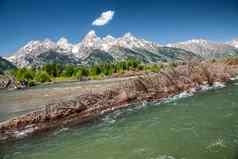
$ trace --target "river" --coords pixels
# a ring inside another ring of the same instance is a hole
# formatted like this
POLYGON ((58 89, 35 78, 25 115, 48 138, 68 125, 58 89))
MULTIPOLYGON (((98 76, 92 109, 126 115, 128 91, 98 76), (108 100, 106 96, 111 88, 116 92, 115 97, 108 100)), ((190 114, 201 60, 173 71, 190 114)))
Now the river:
POLYGON ((12 142, 5 143, 0 145, 0 158, 9 159, 238 159, 238 83, 234 82, 233 84, 229 84, 227 87, 198 93, 196 95, 171 101, 164 103, 149 103, 138 105, 122 110, 117 111, 93 122, 80 127, 66 128, 62 128, 49 133, 46 133, 32 137, 12 142))

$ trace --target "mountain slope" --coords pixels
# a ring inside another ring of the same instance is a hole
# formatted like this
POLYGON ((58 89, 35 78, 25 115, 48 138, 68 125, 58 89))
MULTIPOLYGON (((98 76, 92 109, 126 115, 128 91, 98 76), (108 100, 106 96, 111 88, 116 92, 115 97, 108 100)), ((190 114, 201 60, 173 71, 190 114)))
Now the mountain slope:
POLYGON ((92 50, 92 51, 82 62, 82 64, 88 64, 90 65, 104 63, 109 63, 114 61, 114 59, 111 55, 106 52, 99 50, 92 50))
POLYGON ((231 40, 233 41, 227 42, 227 44, 232 46, 236 48, 238 48, 238 38, 236 39, 231 40))
POLYGON ((34 67, 38 67, 44 64, 49 63, 60 63, 75 64, 80 63, 80 60, 76 58, 75 57, 71 52, 70 54, 71 50, 68 48, 72 47, 72 45, 68 43, 67 39, 63 38, 62 38, 56 43, 54 42, 48 39, 47 39, 43 41, 31 41, 21 48, 13 55, 7 58, 10 61, 19 67, 27 67, 29 66, 34 67))
POLYGON ((1 57, 0 58, 0 73, 3 73, 4 71, 16 68, 12 63, 5 59, 1 57))
POLYGON ((80 62, 81 61, 77 58, 76 58, 71 54, 65 54, 57 52, 54 50, 48 50, 38 54, 25 54, 15 55, 8 58, 9 60, 17 66, 20 67, 38 67, 48 63, 54 63, 71 64, 79 64, 80 62))
POLYGON ((188 51, 194 52, 196 54, 202 57, 207 58, 221 58, 238 56, 238 49, 233 46, 228 44, 222 43, 211 42, 203 39, 195 39, 187 41, 176 43, 171 44, 167 44, 168 47, 172 47, 184 49, 188 51))

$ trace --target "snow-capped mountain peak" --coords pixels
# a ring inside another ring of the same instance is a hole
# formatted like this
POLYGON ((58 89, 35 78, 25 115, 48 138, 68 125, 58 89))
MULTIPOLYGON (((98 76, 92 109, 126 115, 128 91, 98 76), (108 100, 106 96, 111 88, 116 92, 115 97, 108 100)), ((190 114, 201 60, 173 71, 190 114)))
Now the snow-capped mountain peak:
POLYGON ((131 39, 135 39, 135 37, 131 34, 133 33, 128 32, 124 34, 123 37, 124 38, 131 39))
POLYGON ((158 44, 144 40, 145 39, 140 39, 134 36, 132 35, 134 34, 127 32, 129 33, 123 34, 125 35, 121 38, 118 38, 118 42, 119 46, 129 48, 131 49, 136 48, 142 48, 147 49, 151 51, 152 51, 158 47, 160 45, 158 44))
POLYGON ((238 38, 234 39, 231 41, 226 44, 228 44, 236 48, 238 48, 238 38))
POLYGON ((13 55, 7 58, 12 62, 18 66, 22 67, 29 66, 40 66, 48 62, 56 62, 76 64, 92 63, 102 60, 104 63, 106 59, 110 61, 124 59, 128 57, 134 57, 142 59, 148 62, 157 62, 163 60, 172 60, 176 58, 180 60, 183 59, 181 57, 187 56, 191 54, 196 57, 212 58, 219 57, 233 56, 238 55, 238 50, 234 47, 238 47, 238 38, 228 43, 220 43, 212 42, 202 39, 194 39, 183 42, 175 43, 165 45, 168 47, 163 47, 156 43, 139 38, 138 38, 131 33, 127 33, 120 37, 116 38, 110 35, 101 38, 97 36, 95 31, 91 29, 84 37, 80 43, 74 44, 70 43, 67 39, 63 37, 55 42, 49 39, 41 40, 31 41, 21 48, 13 55))
POLYGON ((111 48, 114 46, 117 46, 117 39, 110 35, 106 35, 108 36, 103 37, 100 43, 99 49, 100 49, 106 52, 111 48))
POLYGON ((73 45, 74 44, 69 43, 67 38, 64 37, 60 38, 57 42, 57 50, 60 52, 67 53, 72 51, 73 45))
POLYGON ((42 44, 45 48, 50 49, 55 49, 57 47, 55 42, 54 42, 50 39, 46 38, 48 39, 44 39, 46 40, 42 41, 41 46, 42 44))
POLYGON ((109 35, 106 36, 101 39, 104 40, 106 41, 109 40, 115 40, 115 38, 113 36, 109 35))
POLYGON ((207 45, 209 42, 207 40, 203 39, 199 38, 201 39, 193 39, 182 42, 174 43, 169 43, 165 46, 170 47, 172 47, 178 45, 189 45, 193 44, 200 45, 207 45))
POLYGON ((68 44, 68 39, 64 37, 61 37, 57 42, 57 44, 58 46, 68 44))
POLYGON ((231 56, 235 56, 238 52, 238 51, 234 46, 219 42, 215 42, 202 39, 194 39, 183 42, 180 42, 176 43, 168 44, 165 46, 178 48, 193 52, 194 53, 202 57, 209 58, 219 58, 231 56))
POLYGON ((118 44, 120 47, 124 47, 129 48, 137 47, 137 45, 138 41, 136 37, 135 37, 130 33, 128 33, 130 32, 126 33, 122 36, 124 37, 118 38, 118 44))
POLYGON ((82 41, 82 42, 85 41, 89 41, 93 39, 97 39, 98 38, 95 31, 93 30, 92 30, 88 32, 84 37, 82 41))
POLYGON ((181 42, 181 44, 200 44, 204 45, 208 44, 208 41, 204 39, 191 39, 193 40, 184 41, 186 42, 181 42))
POLYGON ((28 42, 25 46, 23 46, 22 50, 23 48, 25 52, 26 50, 26 53, 29 53, 33 50, 40 46, 40 41, 36 40, 38 41, 32 41, 28 42))
POLYGON ((94 45, 100 40, 99 36, 98 38, 94 30, 91 30, 83 39, 81 43, 81 46, 86 48, 95 47, 94 45))
POLYGON ((90 30, 86 36, 92 36, 96 37, 97 36, 95 31, 93 30, 91 30, 91 32, 90 30))
POLYGON ((37 55, 50 49, 54 49, 56 48, 56 44, 52 41, 50 39, 46 39, 43 41, 38 41, 40 40, 32 41, 28 42, 28 43, 17 51, 17 55, 27 54, 31 54, 37 56, 37 55))

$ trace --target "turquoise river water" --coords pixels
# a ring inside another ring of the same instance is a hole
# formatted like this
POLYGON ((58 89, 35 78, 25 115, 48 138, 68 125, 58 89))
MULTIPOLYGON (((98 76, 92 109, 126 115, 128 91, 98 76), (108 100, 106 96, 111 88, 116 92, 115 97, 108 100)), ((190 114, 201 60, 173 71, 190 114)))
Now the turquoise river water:
POLYGON ((13 142, 2 143, 0 146, 0 158, 9 159, 238 159, 238 83, 234 82, 226 87, 205 92, 201 92, 189 97, 179 99, 164 103, 149 103, 114 112, 98 120, 80 127, 64 128, 51 132, 13 142))

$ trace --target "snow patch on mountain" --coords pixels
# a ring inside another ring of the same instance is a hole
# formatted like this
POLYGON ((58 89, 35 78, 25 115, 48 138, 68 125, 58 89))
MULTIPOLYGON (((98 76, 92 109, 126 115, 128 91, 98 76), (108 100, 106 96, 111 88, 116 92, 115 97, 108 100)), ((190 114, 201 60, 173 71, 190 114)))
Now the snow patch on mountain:
POLYGON ((238 48, 238 38, 236 39, 231 40, 233 41, 228 42, 226 43, 236 48, 238 48))
POLYGON ((64 53, 68 53, 72 51, 73 45, 74 44, 69 43, 68 40, 69 39, 67 39, 63 37, 61 38, 57 41, 56 48, 57 46, 57 51, 64 53))

